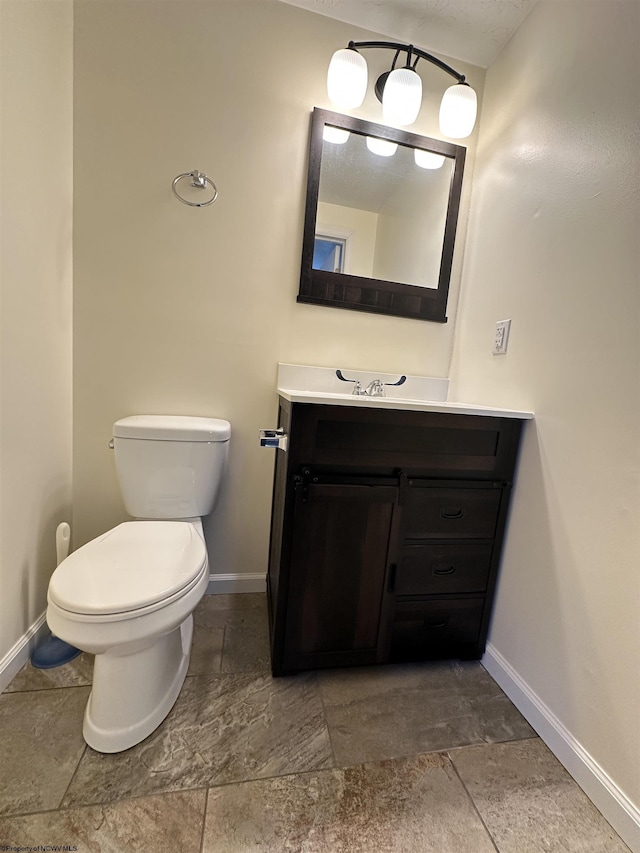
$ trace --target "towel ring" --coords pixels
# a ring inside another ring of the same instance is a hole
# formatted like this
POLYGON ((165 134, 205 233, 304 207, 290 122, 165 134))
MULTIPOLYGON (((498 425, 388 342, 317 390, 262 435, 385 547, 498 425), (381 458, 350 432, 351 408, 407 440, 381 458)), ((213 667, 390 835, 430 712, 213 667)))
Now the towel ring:
POLYGON ((215 202, 218 196, 218 191, 216 186, 212 180, 204 173, 194 170, 190 172, 178 175, 172 182, 172 190, 177 199, 188 206, 203 207, 208 206, 215 202), (195 202, 189 201, 181 196, 176 189, 178 182, 185 178, 191 178, 190 185, 195 188, 205 189, 208 183, 213 192, 213 197, 207 201, 203 202, 195 202))

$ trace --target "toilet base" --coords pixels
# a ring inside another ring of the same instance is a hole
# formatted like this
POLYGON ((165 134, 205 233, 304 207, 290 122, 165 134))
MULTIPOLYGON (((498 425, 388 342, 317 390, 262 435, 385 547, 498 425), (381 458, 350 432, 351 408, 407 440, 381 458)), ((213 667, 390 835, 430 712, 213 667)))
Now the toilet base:
POLYGON ((193 618, 190 614, 181 625, 144 648, 122 656, 115 651, 96 655, 92 690, 86 707, 83 726, 83 736, 89 746, 102 753, 115 753, 128 749, 148 737, 166 717, 177 700, 188 670, 193 632, 193 618))

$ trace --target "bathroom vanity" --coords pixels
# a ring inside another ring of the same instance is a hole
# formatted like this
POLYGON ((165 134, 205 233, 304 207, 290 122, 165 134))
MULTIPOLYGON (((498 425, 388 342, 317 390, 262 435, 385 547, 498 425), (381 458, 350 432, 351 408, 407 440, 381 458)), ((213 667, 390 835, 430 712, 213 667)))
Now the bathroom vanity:
POLYGON ((278 427, 285 437, 276 453, 268 579, 272 666, 274 676, 317 668, 439 658, 478 659, 485 647, 523 419, 532 414, 416 399, 377 399, 279 388, 278 427))

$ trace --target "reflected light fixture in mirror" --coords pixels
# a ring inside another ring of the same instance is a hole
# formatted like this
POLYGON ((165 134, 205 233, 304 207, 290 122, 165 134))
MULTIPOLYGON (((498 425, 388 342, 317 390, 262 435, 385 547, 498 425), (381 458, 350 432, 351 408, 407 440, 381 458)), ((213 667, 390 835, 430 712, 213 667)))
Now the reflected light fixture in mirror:
POLYGON ((416 164, 421 168, 435 170, 441 168, 446 160, 444 156, 426 150, 414 149, 414 159, 416 164))
POLYGON ((323 132, 323 137, 324 141, 335 144, 345 144, 349 138, 350 134, 348 130, 346 130, 328 125, 325 125, 323 132))
POLYGON ((368 78, 366 61, 357 49, 380 48, 395 50, 390 70, 380 75, 375 84, 375 94, 382 103, 384 119, 387 123, 398 126, 412 125, 418 117, 422 99, 422 81, 416 71, 417 62, 421 59, 426 60, 456 79, 457 83, 447 89, 442 99, 439 115, 440 131, 450 138, 461 139, 470 135, 475 125, 477 110, 477 95, 466 81, 464 76, 445 63, 415 46, 383 41, 359 42, 350 41, 347 48, 338 50, 331 59, 327 79, 327 88, 330 101, 343 108, 352 109, 361 106, 365 98, 368 78), (396 68, 396 64, 402 54, 406 54, 403 67, 396 68))
POLYGON ((366 145, 368 150, 377 155, 386 157, 395 155, 397 148, 397 143, 387 140, 369 136, 366 136, 366 145))

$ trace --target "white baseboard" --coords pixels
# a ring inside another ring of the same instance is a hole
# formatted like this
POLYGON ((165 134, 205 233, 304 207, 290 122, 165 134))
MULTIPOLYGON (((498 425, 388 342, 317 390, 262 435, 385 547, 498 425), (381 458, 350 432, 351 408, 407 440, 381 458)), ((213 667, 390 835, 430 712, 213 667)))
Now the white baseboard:
POLYGON ((239 574, 220 574, 210 575, 209 582, 206 594, 254 593, 266 592, 266 578, 264 574, 253 573, 251 574, 239 574))
POLYGON ((32 652, 48 632, 48 627, 46 621, 46 610, 41 615, 0 661, 0 693, 4 690, 30 658, 32 652))
POLYGON ((640 810, 623 792, 540 698, 519 675, 495 647, 489 644, 481 663, 596 806, 606 819, 634 853, 640 853, 640 810))

